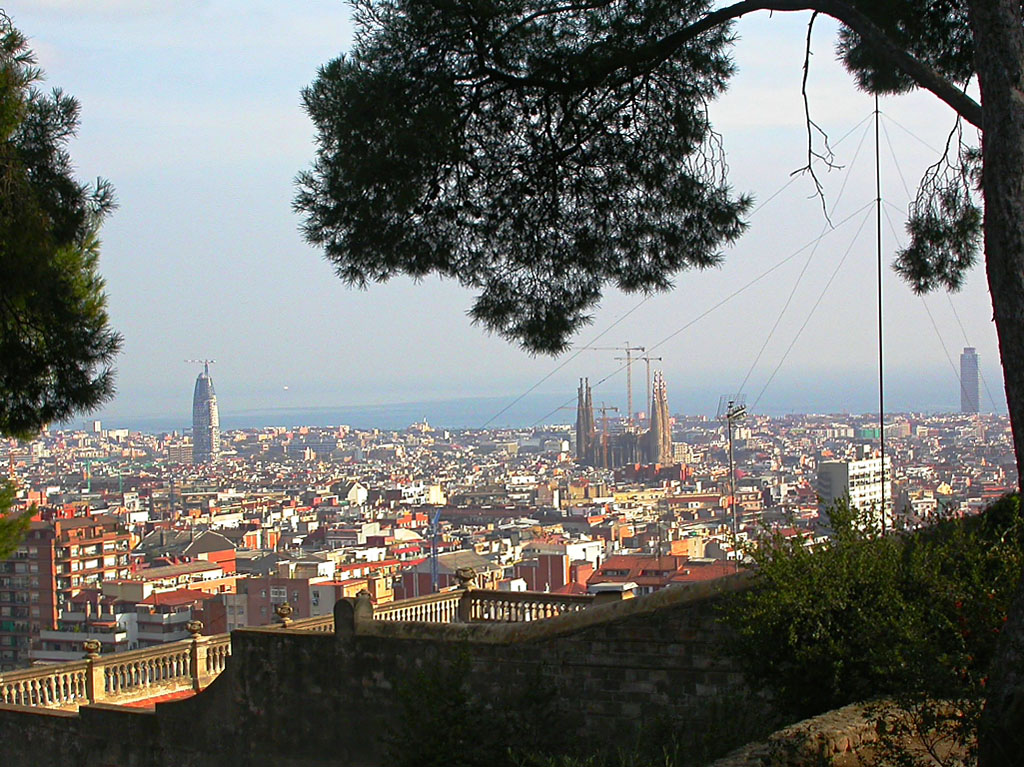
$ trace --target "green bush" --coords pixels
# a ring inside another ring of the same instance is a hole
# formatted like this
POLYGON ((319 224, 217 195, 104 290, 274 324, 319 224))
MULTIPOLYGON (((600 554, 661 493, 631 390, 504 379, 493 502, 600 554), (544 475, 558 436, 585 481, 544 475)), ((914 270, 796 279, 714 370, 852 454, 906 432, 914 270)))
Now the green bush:
POLYGON ((1018 496, 1006 496, 977 517, 949 519, 913 533, 877 535, 843 502, 829 511, 834 534, 830 542, 812 548, 771 534, 750 550, 758 573, 756 587, 734 599, 726 609, 725 619, 737 630, 733 650, 739 657, 749 680, 769 690, 783 708, 802 718, 850 703, 879 697, 928 698, 968 702, 981 700, 997 639, 1022 572, 1024 531, 1018 496))

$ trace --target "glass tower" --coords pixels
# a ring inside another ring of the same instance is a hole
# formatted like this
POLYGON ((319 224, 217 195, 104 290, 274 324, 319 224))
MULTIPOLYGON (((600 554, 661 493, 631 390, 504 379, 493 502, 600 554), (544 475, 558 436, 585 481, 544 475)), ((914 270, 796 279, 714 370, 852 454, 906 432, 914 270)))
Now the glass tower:
POLYGON ((212 380, 209 375, 208 363, 204 363, 204 370, 197 378, 194 391, 193 404, 193 462, 197 464, 213 462, 217 457, 220 449, 219 416, 216 396, 212 380))
POLYGON ((978 356, 974 347, 965 347, 960 357, 961 408, 961 413, 979 413, 979 375, 978 356))

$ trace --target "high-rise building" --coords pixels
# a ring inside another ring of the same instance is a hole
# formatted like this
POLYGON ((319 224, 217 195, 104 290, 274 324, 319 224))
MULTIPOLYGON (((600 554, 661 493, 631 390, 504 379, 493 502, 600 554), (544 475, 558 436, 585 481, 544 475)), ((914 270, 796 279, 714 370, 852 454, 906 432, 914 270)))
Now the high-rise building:
POLYGON ((965 347, 960 357, 960 375, 961 413, 979 413, 979 371, 978 356, 974 347, 965 347))
POLYGON ((883 473, 883 461, 880 457, 849 461, 827 461, 818 463, 816 489, 819 498, 819 512, 823 511, 837 499, 848 498, 850 504, 875 522, 884 519, 885 529, 892 529, 892 468, 890 459, 887 455, 884 460, 884 478, 883 473))
POLYGON ((220 451, 219 416, 216 396, 212 380, 209 375, 208 362, 204 362, 204 369, 196 381, 193 400, 193 447, 192 454, 193 462, 198 464, 211 462, 216 459, 220 451))

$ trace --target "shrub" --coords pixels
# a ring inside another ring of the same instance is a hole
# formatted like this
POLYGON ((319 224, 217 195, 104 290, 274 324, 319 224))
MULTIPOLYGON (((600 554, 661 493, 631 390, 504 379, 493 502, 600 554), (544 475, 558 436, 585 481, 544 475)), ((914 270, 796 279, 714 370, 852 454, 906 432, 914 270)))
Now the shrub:
POLYGON ((809 716, 853 702, 886 696, 919 707, 923 699, 951 701, 961 727, 973 729, 998 637, 1024 566, 1024 531, 1018 495, 1004 497, 977 517, 946 519, 920 531, 878 535, 844 502, 828 510, 834 535, 828 543, 813 547, 767 534, 751 551, 757 573, 757 585, 728 604, 724 618, 737 630, 734 647, 749 680, 768 689, 782 707, 797 717, 809 716))

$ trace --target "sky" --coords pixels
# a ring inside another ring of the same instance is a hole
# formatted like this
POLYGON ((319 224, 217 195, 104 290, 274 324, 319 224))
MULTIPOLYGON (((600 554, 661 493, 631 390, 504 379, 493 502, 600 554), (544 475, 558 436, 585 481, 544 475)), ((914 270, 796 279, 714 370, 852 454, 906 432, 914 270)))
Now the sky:
MULTIPOLYGON (((96 415, 111 427, 161 417, 189 421, 196 358, 216 359, 212 371, 223 417, 264 410, 377 406, 473 398, 482 421, 528 391, 538 419, 569 421, 572 412, 549 411, 552 402, 574 404, 578 377, 590 377, 596 402, 626 408, 626 377, 615 351, 583 350, 581 346, 644 346, 666 378, 672 411, 714 414, 721 396, 741 393, 754 412, 877 412, 878 371, 872 102, 833 59, 834 26, 816 22, 807 90, 813 118, 830 137, 840 168, 822 172, 828 220, 808 176, 790 174, 806 163, 806 131, 800 90, 807 14, 762 14, 740 21, 734 56, 738 71, 727 94, 712 106, 712 119, 725 140, 733 187, 757 199, 749 230, 715 270, 678 274, 673 291, 647 298, 610 291, 571 351, 557 358, 532 356, 469 322, 472 294, 449 281, 400 279, 359 292, 340 283, 320 253, 303 241, 292 205, 295 176, 314 159, 313 130, 299 97, 323 64, 346 50, 353 38, 348 5, 337 0, 285 3, 262 0, 8 0, 4 8, 30 40, 48 83, 75 96, 83 106, 81 128, 70 149, 81 179, 108 178, 117 190, 119 207, 104 226, 101 270, 106 280, 112 324, 125 336, 117 366, 118 396, 96 415)), ((955 122, 951 111, 927 93, 881 100, 885 397, 887 411, 959 409, 958 357, 965 344, 977 347, 983 376, 982 409, 1003 411, 1005 400, 983 266, 973 268, 961 293, 916 297, 889 267, 901 238, 908 200, 955 122)), ((644 400, 645 367, 633 366, 634 410, 644 400)))

